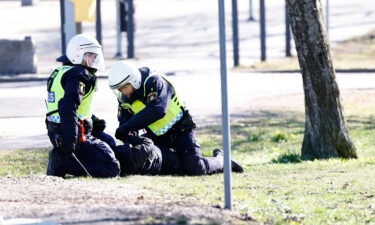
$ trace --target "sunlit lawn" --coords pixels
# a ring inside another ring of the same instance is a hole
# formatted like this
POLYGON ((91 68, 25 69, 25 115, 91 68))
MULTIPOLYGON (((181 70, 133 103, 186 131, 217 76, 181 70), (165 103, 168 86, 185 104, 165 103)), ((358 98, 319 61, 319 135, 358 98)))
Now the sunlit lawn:
MULTIPOLYGON (((232 157, 241 162, 247 168, 244 174, 233 174, 233 208, 245 218, 263 222, 278 224, 302 223, 307 224, 367 224, 375 223, 375 185, 373 177, 375 170, 375 155, 373 149, 375 120, 371 113, 375 111, 371 108, 363 109, 361 115, 353 114, 350 105, 347 117, 350 133, 360 156, 358 160, 345 160, 335 159, 319 161, 302 161, 300 155, 300 151, 304 128, 304 117, 302 112, 269 112, 264 115, 260 114, 255 117, 237 119, 232 122, 232 157)), ((133 187, 142 187, 152 191, 154 197, 158 202, 167 199, 190 199, 214 206, 223 206, 223 174, 213 176, 186 177, 159 176, 155 177, 141 176, 129 176, 118 180, 114 179, 113 182, 127 183, 133 187)), ((47 149, 27 150, 4 151, 0 152, 0 176, 23 176, 31 174, 44 174, 47 161, 47 149)), ((205 156, 211 156, 213 149, 221 146, 221 127, 217 125, 200 129, 198 136, 205 156)))

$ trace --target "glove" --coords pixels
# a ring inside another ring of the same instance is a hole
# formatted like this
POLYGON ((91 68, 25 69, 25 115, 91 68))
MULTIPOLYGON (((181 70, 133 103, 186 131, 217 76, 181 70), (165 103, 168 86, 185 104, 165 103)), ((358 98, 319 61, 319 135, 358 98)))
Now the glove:
POLYGON ((123 125, 118 128, 117 129, 115 133, 115 137, 120 140, 124 142, 124 143, 127 142, 127 139, 132 136, 138 136, 138 131, 131 131, 127 128, 128 127, 123 125))
POLYGON ((121 126, 116 129, 115 136, 116 138, 124 142, 126 142, 126 139, 129 134, 129 129, 125 126, 123 125, 121 126))
POLYGON ((102 132, 103 132, 106 127, 106 121, 104 119, 100 119, 94 115, 92 115, 93 126, 92 131, 93 133, 98 134, 102 132))
POLYGON ((62 139, 61 148, 62 152, 68 155, 69 155, 74 152, 75 148, 76 148, 76 144, 74 143, 68 143, 63 140, 62 139))
POLYGON ((151 139, 144 137, 140 137, 136 135, 128 135, 127 139, 126 139, 128 143, 132 144, 133 146, 137 145, 142 144, 152 145, 154 143, 151 140, 151 139))

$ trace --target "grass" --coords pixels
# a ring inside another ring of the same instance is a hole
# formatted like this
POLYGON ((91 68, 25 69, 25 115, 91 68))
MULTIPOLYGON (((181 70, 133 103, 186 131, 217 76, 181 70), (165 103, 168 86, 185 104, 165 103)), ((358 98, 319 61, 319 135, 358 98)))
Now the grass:
POLYGON ((0 177, 11 175, 9 176, 22 176, 36 174, 40 174, 45 172, 47 166, 48 154, 48 149, 34 149, 32 150, 26 150, 4 151, 0 151, 0 177))
MULTIPOLYGON (((341 42, 335 45, 330 48, 332 59, 333 65, 336 70, 361 70, 365 69, 374 70, 375 68, 375 29, 367 34, 362 36, 357 37, 347 40, 341 42)), ((242 65, 236 70, 245 71, 259 70, 276 71, 284 71, 299 70, 299 66, 297 56, 293 56, 288 58, 280 59, 269 60, 265 62, 259 62, 249 66, 242 65)))
MULTIPOLYGON (((373 92, 364 90, 362 95, 342 92, 346 118, 352 139, 357 147, 359 159, 353 160, 334 159, 317 161, 306 161, 301 158, 300 151, 304 130, 304 118, 303 109, 293 111, 271 110, 231 121, 231 130, 232 157, 241 162, 245 167, 244 174, 232 174, 233 210, 240 214, 243 224, 248 224, 250 220, 266 224, 375 224, 375 185, 374 181, 375 167, 374 135, 375 123, 375 107, 372 100, 375 96, 373 92)), ((181 200, 206 204, 216 207, 221 207, 224 200, 223 191, 223 174, 208 176, 187 177, 159 176, 130 176, 106 181, 131 185, 132 188, 143 188, 147 190, 146 197, 165 202, 177 202, 181 200)), ((0 177, 9 176, 24 176, 32 174, 45 174, 48 153, 47 149, 0 151, 0 177)), ((373 68, 375 57, 374 41, 373 34, 346 41, 333 48, 334 61, 336 69, 373 68)), ((211 156, 213 148, 221 148, 221 126, 210 126, 199 130, 198 137, 204 156, 211 156)), ((199 221, 192 221, 188 218, 151 217, 143 222, 147 224, 210 224, 203 218, 199 221)), ((254 69, 282 70, 299 68, 294 58, 285 61, 271 62, 255 65, 254 69)), ((95 181, 88 178, 88 182, 95 181)))
MULTIPOLYGON (((241 215, 245 225, 249 219, 268 224, 375 224, 375 200, 373 176, 375 171, 375 154, 373 150, 375 121, 369 110, 360 115, 350 113, 347 117, 350 133, 357 147, 360 158, 356 160, 344 160, 336 159, 317 161, 303 161, 300 156, 300 150, 304 128, 304 118, 301 112, 281 112, 272 112, 273 117, 259 115, 252 118, 245 118, 233 121, 231 129, 232 133, 232 157, 240 161, 246 167, 245 174, 232 174, 233 198, 233 209, 241 215)), ((223 174, 213 176, 185 177, 161 176, 157 177, 137 176, 128 176, 112 182, 129 183, 135 188, 139 187, 146 188, 156 201, 166 201, 184 199, 211 205, 215 207, 223 204, 223 174)), ((0 176, 23 176, 31 174, 44 174, 47 161, 47 148, 46 149, 28 150, 4 151, 0 152, 0 176)), ((202 129, 198 132, 198 137, 205 155, 210 156, 213 148, 220 147, 221 137, 219 126, 211 126, 202 129)), ((150 218, 150 223, 169 222, 180 224, 190 224, 189 219, 161 218, 150 218)), ((207 222, 199 221, 204 224, 207 222)))

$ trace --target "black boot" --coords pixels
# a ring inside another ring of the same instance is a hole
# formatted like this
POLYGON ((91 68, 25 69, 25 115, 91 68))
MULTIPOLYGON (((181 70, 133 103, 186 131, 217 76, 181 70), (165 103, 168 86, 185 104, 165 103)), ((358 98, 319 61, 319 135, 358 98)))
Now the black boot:
POLYGON ((50 151, 49 155, 49 159, 48 162, 46 175, 51 176, 63 177, 67 174, 64 171, 63 164, 62 166, 63 158, 63 153, 60 152, 54 148, 50 151))
MULTIPOLYGON (((240 173, 244 172, 244 170, 242 166, 236 161, 235 160, 231 160, 231 164, 232 170, 233 172, 240 173)), ((214 149, 213 152, 213 157, 223 157, 223 150, 219 149, 214 149)))

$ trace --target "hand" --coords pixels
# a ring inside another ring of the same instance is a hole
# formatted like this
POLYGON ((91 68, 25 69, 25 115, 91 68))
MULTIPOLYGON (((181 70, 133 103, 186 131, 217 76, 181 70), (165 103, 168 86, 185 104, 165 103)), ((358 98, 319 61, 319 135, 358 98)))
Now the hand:
POLYGON ((95 119, 93 117, 93 133, 99 134, 99 133, 103 132, 106 127, 106 121, 103 119, 98 119, 96 116, 95 119))
POLYGON ((124 142, 126 142, 126 139, 129 134, 129 131, 127 127, 125 126, 120 126, 120 127, 116 129, 115 136, 118 139, 124 142))
POLYGON ((76 145, 77 144, 71 143, 67 143, 63 141, 62 140, 61 147, 62 152, 68 155, 69 155, 74 152, 76 145))
POLYGON ((126 139, 126 141, 134 146, 137 145, 142 144, 142 142, 143 142, 145 138, 140 137, 138 136, 132 135, 128 135, 126 139))

